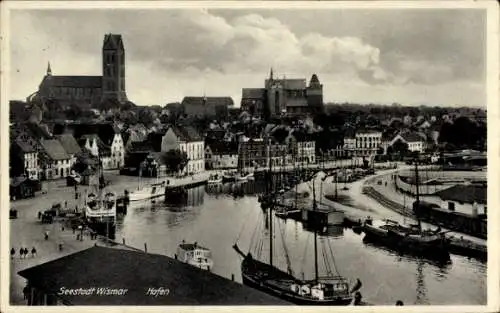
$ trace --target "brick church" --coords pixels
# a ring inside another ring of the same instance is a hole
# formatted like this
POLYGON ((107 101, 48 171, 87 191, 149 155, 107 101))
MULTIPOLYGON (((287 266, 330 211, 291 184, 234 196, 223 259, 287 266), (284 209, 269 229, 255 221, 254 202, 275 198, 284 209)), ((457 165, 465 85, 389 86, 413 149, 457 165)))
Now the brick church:
POLYGON ((284 114, 289 115, 314 115, 323 112, 323 86, 320 82, 316 74, 313 74, 308 85, 305 78, 297 79, 275 79, 273 73, 271 68, 269 78, 265 80, 265 88, 242 88, 241 108, 254 116, 266 118, 269 117, 278 117, 284 114))
POLYGON ((27 102, 36 102, 45 103, 46 101, 57 100, 61 105, 77 104, 82 107, 91 107, 104 101, 109 100, 113 100, 121 103, 128 102, 125 89, 125 51, 123 43, 122 36, 118 34, 106 34, 104 38, 102 52, 102 76, 57 76, 52 74, 50 63, 48 65, 47 71, 40 84, 38 91, 34 93, 27 98, 27 102))

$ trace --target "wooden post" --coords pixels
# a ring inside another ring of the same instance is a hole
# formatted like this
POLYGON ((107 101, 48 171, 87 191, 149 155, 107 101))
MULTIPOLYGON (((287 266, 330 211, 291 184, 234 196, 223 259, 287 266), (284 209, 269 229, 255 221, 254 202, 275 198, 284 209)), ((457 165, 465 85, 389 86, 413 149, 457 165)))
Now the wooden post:
POLYGON ((147 254, 147 243, 144 243, 144 250, 147 254))

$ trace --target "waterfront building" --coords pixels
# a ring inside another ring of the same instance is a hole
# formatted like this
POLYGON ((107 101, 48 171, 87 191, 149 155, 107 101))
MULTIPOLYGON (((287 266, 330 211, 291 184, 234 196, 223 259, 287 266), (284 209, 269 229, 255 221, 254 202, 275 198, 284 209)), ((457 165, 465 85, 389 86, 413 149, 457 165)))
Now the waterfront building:
POLYGON ((355 152, 355 156, 362 157, 370 157, 376 155, 378 151, 381 146, 382 132, 375 130, 358 130, 355 134, 356 145, 355 152))
POLYGON ((351 130, 347 130, 344 136, 344 143, 343 147, 345 154, 346 157, 351 157, 355 156, 356 146, 356 142, 355 131, 351 130))
POLYGON ((10 179, 10 186, 9 191, 10 199, 13 200, 21 199, 30 198, 35 196, 35 192, 38 190, 37 185, 38 185, 37 181, 32 179, 28 177, 15 177, 10 179))
POLYGON ((171 125, 162 138, 161 145, 161 152, 165 153, 166 152, 173 149, 178 150, 187 154, 188 161, 181 174, 193 174, 203 172, 205 169, 205 157, 204 140, 193 127, 189 126, 171 125))
POLYGON ((63 178, 69 175, 71 167, 71 158, 66 151, 59 141, 55 139, 50 139, 48 140, 41 140, 41 145, 43 149, 43 153, 41 154, 40 159, 39 176, 43 179, 56 179, 63 178))
POLYGON ((250 139, 246 140, 242 139, 239 141, 238 148, 238 168, 266 167, 268 166, 268 162, 267 158, 268 154, 268 145, 263 139, 260 138, 256 139, 250 139))
POLYGON ((48 65, 46 74, 43 78, 38 90, 27 98, 27 102, 34 102, 45 103, 49 101, 56 101, 62 105, 71 104, 77 104, 82 107, 89 107, 94 106, 105 100, 115 100, 121 103, 127 102, 127 98, 125 88, 125 51, 123 43, 122 36, 118 34, 105 34, 102 49, 102 76, 59 76, 53 75, 50 63, 48 65))
POLYGON ((71 167, 75 164, 77 157, 78 154, 82 151, 75 138, 70 134, 62 134, 61 135, 57 135, 53 136, 59 141, 70 157, 71 159, 70 163, 70 167, 71 167))
POLYGON ((414 132, 403 132, 405 133, 401 133, 397 134, 389 143, 389 147, 390 146, 394 145, 397 141, 405 142, 408 146, 408 150, 412 152, 424 153, 425 147, 426 147, 424 138, 418 134, 414 132))
POLYGON ((288 78, 276 79, 273 72, 271 68, 269 78, 265 80, 264 88, 243 88, 242 93, 241 108, 254 116, 266 118, 271 117, 278 117, 284 114, 304 116, 323 112, 323 86, 320 82, 316 74, 313 74, 308 85, 305 78, 295 79, 286 79, 288 78))
POLYGON ((228 117, 228 112, 229 108, 233 107, 234 103, 233 99, 230 97, 209 97, 205 96, 201 97, 189 96, 182 99, 181 106, 183 111, 185 115, 189 117, 206 118, 212 119, 223 120, 228 117))
POLYGON ((12 177, 25 175, 27 177, 31 179, 38 180, 38 152, 32 145, 27 142, 16 139, 10 146, 10 164, 11 168, 10 175, 12 177))
POLYGON ((289 151, 293 160, 294 165, 297 166, 311 164, 316 164, 316 153, 315 142, 310 134, 298 131, 291 132, 287 141, 289 145, 290 149, 289 151))
POLYGON ((237 168, 238 164, 238 145, 235 143, 218 142, 214 142, 206 145, 205 152, 205 159, 206 169, 224 169, 237 168))

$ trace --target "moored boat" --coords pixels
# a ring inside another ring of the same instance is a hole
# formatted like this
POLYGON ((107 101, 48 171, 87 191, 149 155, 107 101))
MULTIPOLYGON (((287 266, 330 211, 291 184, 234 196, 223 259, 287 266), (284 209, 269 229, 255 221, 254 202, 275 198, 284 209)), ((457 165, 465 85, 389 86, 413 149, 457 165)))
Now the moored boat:
POLYGON ((208 179, 208 184, 212 185, 215 184, 221 184, 223 181, 223 176, 219 174, 211 174, 208 179))
POLYGON ((183 239, 183 242, 178 246, 177 251, 176 258, 180 261, 205 270, 211 270, 213 267, 213 262, 211 252, 209 249, 200 245, 196 242, 192 243, 186 243, 183 239))
POLYGON ((165 189, 166 185, 164 180, 163 182, 151 184, 147 186, 143 186, 143 187, 137 190, 133 191, 128 194, 129 198, 129 201, 138 201, 156 198, 159 197, 164 196, 165 192, 165 189))
MULTIPOLYGON (((314 264, 315 276, 311 279, 297 278, 294 274, 291 266, 291 262, 285 242, 283 242, 283 248, 285 253, 287 264, 287 271, 282 270, 273 264, 273 240, 274 236, 273 229, 273 210, 276 206, 276 198, 270 198, 271 193, 268 187, 267 198, 265 202, 263 198, 261 204, 266 203, 268 205, 269 223, 265 223, 269 228, 269 255, 268 262, 255 259, 251 252, 243 253, 235 242, 233 248, 243 259, 241 264, 242 282, 246 285, 295 304, 306 305, 349 305, 353 299, 352 294, 361 288, 361 283, 358 278, 356 286, 351 289, 348 280, 339 274, 334 263, 330 263, 329 260, 334 258, 332 248, 324 245, 328 241, 328 237, 322 237, 323 259, 325 262, 325 268, 330 269, 324 276, 319 276, 318 259, 318 243, 317 232, 314 230, 314 264), (334 274, 331 269, 337 272, 334 274)), ((258 242, 255 246, 262 248, 262 242, 258 242)), ((313 208, 316 209, 316 201, 314 196, 313 208)), ((286 214, 284 210, 277 214, 286 214)))

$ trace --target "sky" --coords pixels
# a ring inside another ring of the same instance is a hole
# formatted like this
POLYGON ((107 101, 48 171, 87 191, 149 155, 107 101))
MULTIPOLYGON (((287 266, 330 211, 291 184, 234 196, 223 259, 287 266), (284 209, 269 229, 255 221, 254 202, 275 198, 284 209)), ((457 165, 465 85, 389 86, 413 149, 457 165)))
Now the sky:
POLYGON ((69 10, 11 10, 10 59, 10 99, 24 99, 38 88, 50 60, 53 75, 102 75, 101 51, 104 35, 108 33, 122 34, 126 52, 126 87, 128 98, 138 105, 161 105, 182 100, 183 96, 230 96, 239 107, 242 88, 261 88, 272 66, 276 77, 305 78, 309 81, 314 72, 324 86, 324 101, 414 105, 486 107, 485 75, 486 11, 481 9, 260 9, 196 9, 119 10, 115 9, 69 10))

